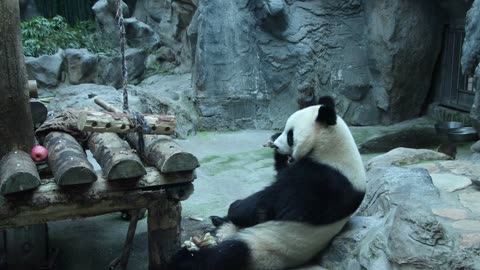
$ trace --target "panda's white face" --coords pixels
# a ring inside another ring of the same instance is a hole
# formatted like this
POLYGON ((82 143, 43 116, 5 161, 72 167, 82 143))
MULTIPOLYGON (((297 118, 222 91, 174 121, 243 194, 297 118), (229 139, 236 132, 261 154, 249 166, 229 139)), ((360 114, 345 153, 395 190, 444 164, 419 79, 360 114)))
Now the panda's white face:
POLYGON ((275 146, 281 154, 290 155, 295 160, 301 159, 310 153, 318 144, 327 143, 331 140, 333 130, 331 126, 322 123, 317 120, 319 109, 322 105, 318 105, 316 106, 311 106, 298 111, 291 115, 288 119, 283 133, 275 140, 274 144, 275 146))

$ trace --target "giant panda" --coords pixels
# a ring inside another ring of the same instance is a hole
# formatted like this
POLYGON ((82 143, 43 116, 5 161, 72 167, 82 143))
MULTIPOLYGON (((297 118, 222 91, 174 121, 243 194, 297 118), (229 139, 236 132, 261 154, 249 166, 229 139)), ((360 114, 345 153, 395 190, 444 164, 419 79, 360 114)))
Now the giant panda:
POLYGON ((173 256, 169 269, 182 270, 275 270, 290 269, 303 265, 328 245, 332 238, 338 234, 361 203, 365 194, 366 176, 361 157, 349 129, 341 117, 337 116, 333 99, 329 97, 320 97, 318 105, 306 107, 294 113, 288 118, 284 131, 273 141, 276 177, 272 184, 246 198, 232 203, 225 218, 217 218, 215 223, 219 226, 217 233, 219 241, 217 245, 195 251, 182 249, 173 256))

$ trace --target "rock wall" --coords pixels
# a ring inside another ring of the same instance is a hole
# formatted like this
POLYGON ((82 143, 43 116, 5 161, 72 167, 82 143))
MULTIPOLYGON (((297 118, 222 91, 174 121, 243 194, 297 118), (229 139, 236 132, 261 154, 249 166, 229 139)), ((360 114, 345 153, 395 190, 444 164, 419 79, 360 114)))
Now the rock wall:
POLYGON ((432 71, 440 49, 441 27, 436 1, 325 0, 321 1, 270 0, 249 1, 245 0, 229 1, 212 0, 198 2, 198 8, 188 29, 189 38, 194 49, 193 82, 198 92, 198 104, 204 129, 245 128, 281 128, 288 115, 297 109, 297 99, 307 100, 327 93, 337 97, 340 112, 349 123, 356 125, 388 124, 418 116, 429 91, 432 71))
POLYGON ((435 63, 440 50, 443 26, 441 22, 440 10, 435 1, 426 1, 368 0, 366 4, 366 10, 365 15, 367 23, 367 54, 373 89, 371 93, 376 106, 381 110, 382 123, 397 122, 418 116, 427 96, 430 86, 435 63))
POLYGON ((179 65, 174 72, 181 73, 189 72, 192 64, 192 48, 187 36, 187 29, 196 10, 197 0, 137 0, 135 6, 132 16, 150 26, 160 37, 161 46, 165 46, 173 50, 179 65))
POLYGON ((471 111, 472 122, 475 126, 480 135, 480 0, 475 0, 467 14, 465 30, 466 31, 461 60, 463 71, 467 74, 474 75, 476 93, 473 105, 471 111))
MULTIPOLYGON (((63 82, 75 85, 87 83, 92 83, 112 86, 119 89, 122 85, 122 72, 121 55, 92 54, 87 49, 67 49, 64 51, 60 49, 55 55, 43 55, 39 57, 26 57, 25 61, 29 79, 35 79, 41 87, 53 88, 58 86, 63 82)), ((127 62, 128 79, 131 84, 139 83, 143 78, 146 68, 146 62, 147 54, 145 50, 136 48, 128 48, 125 54, 127 62)))
MULTIPOLYGON (((441 45, 445 6, 455 5, 454 0, 401 1, 397 0, 317 0, 313 1, 287 0, 129 0, 130 7, 125 9, 128 46, 143 49, 134 65, 142 69, 133 80, 161 73, 192 73, 192 83, 200 118, 200 129, 213 130, 254 128, 261 129, 282 128, 287 117, 298 108, 298 102, 307 102, 327 94, 336 97, 339 112, 348 123, 354 125, 390 124, 419 116, 426 102, 441 45)), ((68 73, 96 62, 96 73, 70 76, 70 83, 97 83, 118 86, 118 71, 111 68, 118 66, 118 59, 98 57, 92 60, 89 55, 81 56, 67 54, 68 73)), ((116 35, 115 10, 111 0, 99 0, 93 7, 101 30, 116 35)), ((468 58, 478 62, 478 48, 467 52, 468 58)), ((479 26, 471 26, 467 33, 477 31, 479 26)), ((479 20, 472 15, 470 26, 479 20)), ((472 60, 465 62, 471 70, 472 60)))

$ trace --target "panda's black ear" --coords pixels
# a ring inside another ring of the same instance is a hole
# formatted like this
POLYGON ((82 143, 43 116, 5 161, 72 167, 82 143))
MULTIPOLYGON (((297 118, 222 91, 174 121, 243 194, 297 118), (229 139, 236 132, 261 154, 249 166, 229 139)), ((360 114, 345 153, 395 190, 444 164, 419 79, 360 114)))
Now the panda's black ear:
POLYGON ((333 99, 330 97, 323 97, 319 99, 321 100, 319 101, 323 101, 326 103, 321 103, 316 120, 318 122, 322 124, 331 125, 335 125, 337 116, 335 111, 333 99))
POLYGON ((318 105, 324 105, 333 108, 335 108, 335 104, 334 99, 330 96, 323 96, 319 98, 318 105))

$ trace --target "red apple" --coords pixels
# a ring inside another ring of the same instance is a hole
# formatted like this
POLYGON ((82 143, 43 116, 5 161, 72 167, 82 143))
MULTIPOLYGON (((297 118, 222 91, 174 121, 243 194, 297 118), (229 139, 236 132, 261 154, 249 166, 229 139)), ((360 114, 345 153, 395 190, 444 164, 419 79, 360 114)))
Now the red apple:
POLYGON ((48 150, 44 147, 40 145, 36 145, 38 146, 34 146, 31 151, 31 157, 35 162, 39 162, 44 160, 47 158, 48 154, 48 150))

